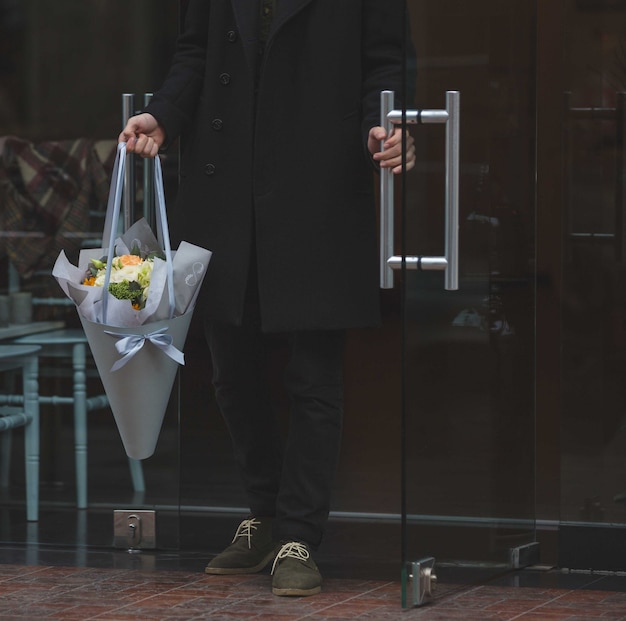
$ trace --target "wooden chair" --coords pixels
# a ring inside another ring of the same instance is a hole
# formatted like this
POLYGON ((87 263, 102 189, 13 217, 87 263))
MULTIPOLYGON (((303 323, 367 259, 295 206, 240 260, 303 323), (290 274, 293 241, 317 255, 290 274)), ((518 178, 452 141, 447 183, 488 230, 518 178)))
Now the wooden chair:
MULTIPOLYGON (((21 345, 35 345, 41 347, 40 357, 64 358, 72 360, 73 386, 72 395, 39 395, 39 404, 67 404, 73 406, 74 422, 74 437, 77 501, 77 508, 84 509, 88 506, 87 465, 87 412, 108 407, 107 395, 102 394, 88 397, 87 392, 86 372, 88 347, 86 337, 82 329, 62 329, 25 336, 13 341, 21 345)), ((140 461, 129 458, 129 467, 134 492, 145 492, 145 485, 142 466, 140 461)))
POLYGON ((10 463, 11 437, 13 428, 24 427, 26 498, 26 515, 28 521, 38 521, 39 483, 39 410, 38 387, 38 357, 41 347, 36 345, 14 345, 0 345, 0 372, 21 370, 23 390, 21 407, 0 406, 0 431, 2 435, 1 448, 2 485, 8 488, 8 475, 10 463))

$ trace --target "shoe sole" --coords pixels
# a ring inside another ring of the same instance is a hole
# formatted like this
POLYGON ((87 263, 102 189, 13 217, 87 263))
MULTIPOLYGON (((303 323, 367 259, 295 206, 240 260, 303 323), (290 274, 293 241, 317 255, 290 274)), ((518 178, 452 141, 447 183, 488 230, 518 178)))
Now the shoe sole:
POLYGON ((205 569, 205 573, 211 575, 235 575, 257 573, 264 569, 275 557, 276 551, 274 550, 267 555, 261 562, 254 566, 245 568, 237 567, 215 567, 207 566, 205 569))
POLYGON ((277 596, 290 597, 304 597, 313 595, 317 594, 321 592, 321 588, 322 587, 318 586, 311 589, 278 588, 272 588, 272 593, 277 596))

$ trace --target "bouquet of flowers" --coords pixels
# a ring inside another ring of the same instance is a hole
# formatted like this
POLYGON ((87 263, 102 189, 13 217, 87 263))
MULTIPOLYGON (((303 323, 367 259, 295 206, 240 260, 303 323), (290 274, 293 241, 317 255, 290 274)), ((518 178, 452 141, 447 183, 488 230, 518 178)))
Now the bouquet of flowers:
MULTIPOLYGON (((150 280, 154 263, 154 256, 149 255, 142 259, 139 249, 135 246, 130 254, 126 254, 112 259, 112 268, 110 282, 108 290, 115 298, 122 300, 129 300, 134 310, 140 310, 145 307, 145 303, 148 295, 150 280)), ((87 274, 83 282, 84 285, 103 287, 105 279, 108 257, 103 257, 99 259, 90 259, 87 274)))
POLYGON ((53 275, 65 293, 75 304, 128 456, 138 460, 149 457, 154 451, 179 363, 184 364, 183 348, 197 297, 211 257, 210 251, 183 241, 175 252, 170 247, 160 163, 155 157, 155 190, 159 239, 155 238, 145 219, 140 219, 121 235, 117 235, 125 159, 125 146, 123 142, 119 147, 112 180, 103 237, 107 247, 81 250, 77 266, 72 265, 62 250, 54 266, 53 275), (124 373, 117 372, 123 367, 124 373))

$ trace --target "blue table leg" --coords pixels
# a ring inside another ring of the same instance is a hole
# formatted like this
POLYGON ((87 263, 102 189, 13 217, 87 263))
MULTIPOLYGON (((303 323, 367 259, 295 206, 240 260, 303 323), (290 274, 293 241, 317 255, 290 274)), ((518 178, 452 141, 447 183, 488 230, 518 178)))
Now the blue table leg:
POLYGON ((75 451, 76 481, 77 489, 77 508, 82 509, 87 508, 87 401, 86 378, 86 355, 85 344, 78 343, 73 346, 72 361, 73 359, 74 421, 75 451))
POLYGON ((31 356, 26 359, 23 376, 24 412, 30 422, 26 425, 24 433, 25 444, 26 466, 27 521, 38 521, 39 483, 39 453, 40 449, 38 379, 38 356, 31 356))

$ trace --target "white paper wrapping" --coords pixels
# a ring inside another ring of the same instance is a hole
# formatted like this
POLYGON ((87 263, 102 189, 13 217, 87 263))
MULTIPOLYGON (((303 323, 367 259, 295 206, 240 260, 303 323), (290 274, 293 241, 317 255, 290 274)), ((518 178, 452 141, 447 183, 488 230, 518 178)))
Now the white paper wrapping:
MULTIPOLYGON (((160 245, 145 219, 141 219, 115 240, 112 247, 82 250, 76 267, 72 265, 62 250, 53 269, 53 275, 66 295, 74 302, 112 410, 127 456, 136 459, 145 459, 154 453, 179 364, 184 364, 183 349, 197 297, 211 258, 210 251, 183 241, 176 252, 170 251, 160 164, 157 157, 155 161, 155 184, 160 232, 159 238, 166 241, 160 245), (160 252, 167 260, 155 259, 145 309, 133 310, 130 300, 118 300, 102 287, 83 285, 90 259, 128 254, 135 245, 144 253, 160 252)), ((125 145, 119 147, 107 210, 107 222, 115 231, 121 202, 121 186, 125 162, 125 145)))
POLYGON ((114 332, 121 334, 147 334, 165 327, 172 337, 174 346, 182 351, 192 317, 192 311, 175 318, 147 323, 140 327, 126 328, 107 327, 87 320, 81 316, 81 322, 83 326, 127 455, 132 458, 140 460, 147 458, 154 454, 179 364, 147 341, 138 353, 116 372, 110 372, 111 367, 121 359, 115 345, 118 339, 106 332, 114 332))

